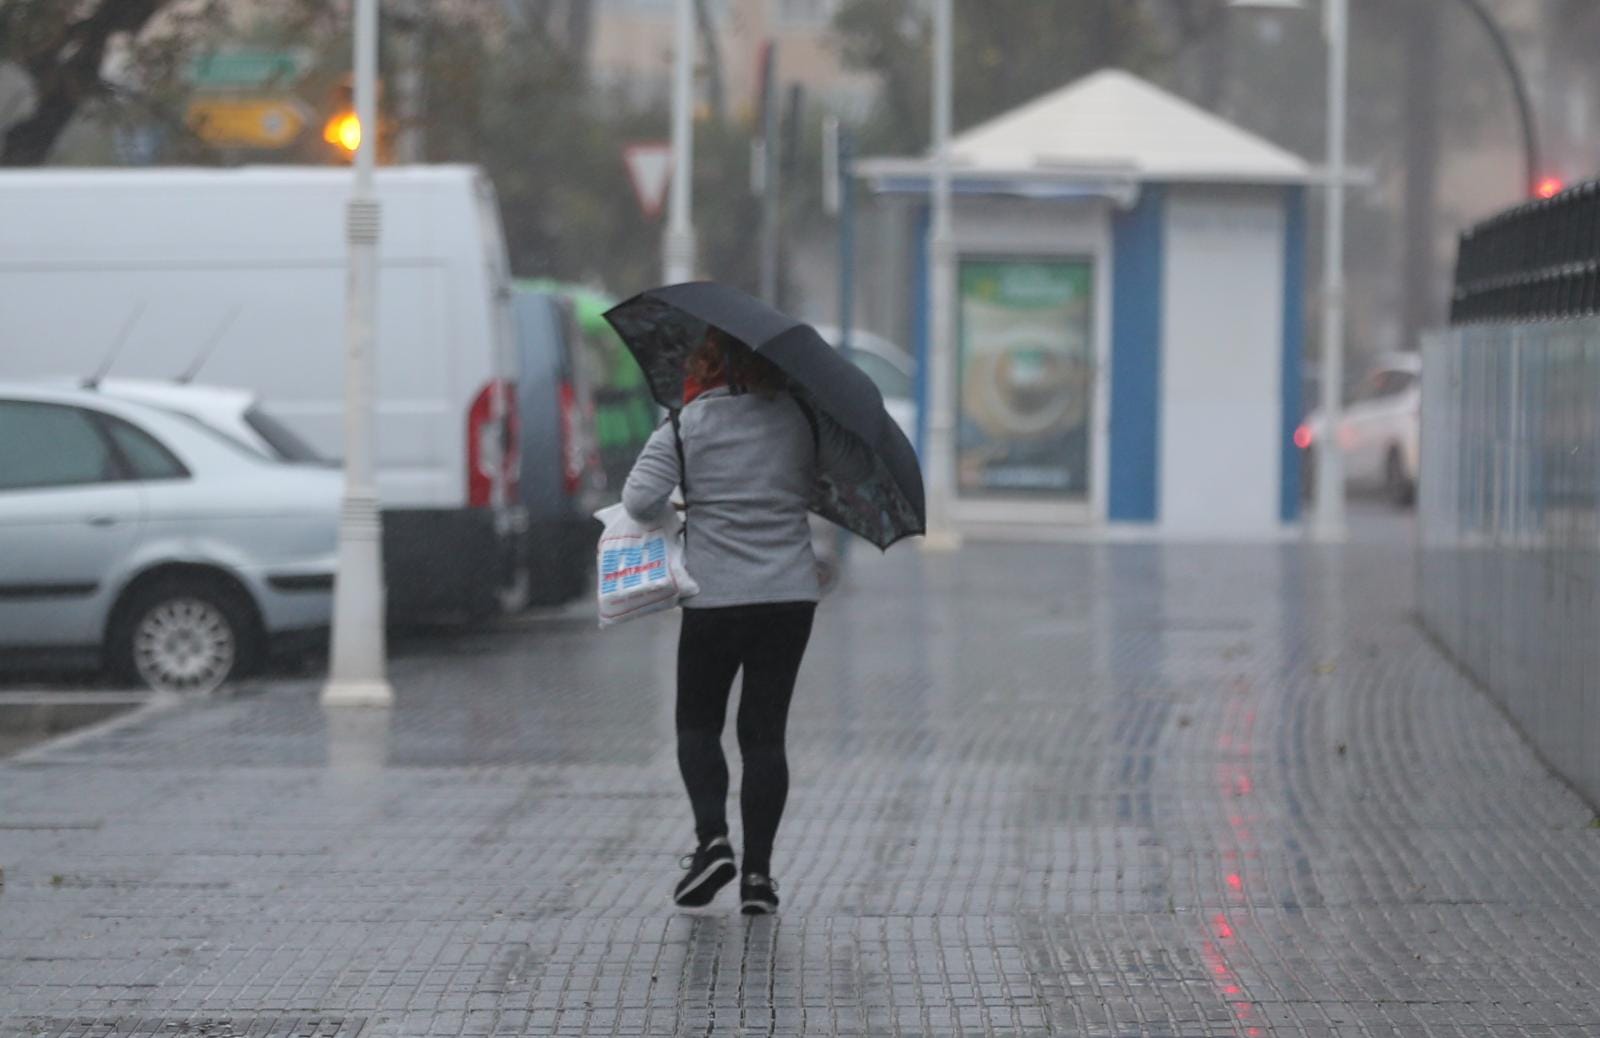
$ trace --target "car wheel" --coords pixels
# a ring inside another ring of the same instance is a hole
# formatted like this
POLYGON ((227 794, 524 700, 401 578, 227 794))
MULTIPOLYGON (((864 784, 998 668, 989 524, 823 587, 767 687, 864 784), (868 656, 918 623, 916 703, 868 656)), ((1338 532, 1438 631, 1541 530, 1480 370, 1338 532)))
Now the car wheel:
POLYGON ((1385 489, 1387 498, 1398 508, 1411 508, 1415 500, 1415 482, 1406 472, 1403 460, 1398 448, 1391 448, 1387 455, 1385 465, 1385 489))
POLYGON ((173 578, 159 581, 137 590, 120 608, 107 646, 112 666, 120 678, 160 691, 200 694, 212 692, 231 678, 247 672, 256 654, 258 640, 253 610, 241 594, 216 581, 199 578, 173 578))

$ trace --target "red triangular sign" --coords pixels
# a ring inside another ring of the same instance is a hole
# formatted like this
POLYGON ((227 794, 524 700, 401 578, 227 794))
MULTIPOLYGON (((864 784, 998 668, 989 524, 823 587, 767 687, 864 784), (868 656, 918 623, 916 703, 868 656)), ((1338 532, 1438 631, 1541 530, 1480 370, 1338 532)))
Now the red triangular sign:
POLYGON ((642 211, 647 218, 654 219, 661 213, 672 174, 673 156, 670 143, 640 143, 624 147, 624 156, 631 182, 642 211))

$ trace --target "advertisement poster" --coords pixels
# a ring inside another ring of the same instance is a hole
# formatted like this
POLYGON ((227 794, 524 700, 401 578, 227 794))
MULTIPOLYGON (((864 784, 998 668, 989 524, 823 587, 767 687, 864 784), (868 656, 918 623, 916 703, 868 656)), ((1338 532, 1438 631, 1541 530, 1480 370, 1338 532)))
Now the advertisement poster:
POLYGON ((1088 260, 963 260, 959 272, 959 423, 957 433, 958 488, 964 496, 1040 497, 1065 500, 1086 499, 1089 493, 1090 439, 1094 362, 1092 311, 1093 267, 1088 260))

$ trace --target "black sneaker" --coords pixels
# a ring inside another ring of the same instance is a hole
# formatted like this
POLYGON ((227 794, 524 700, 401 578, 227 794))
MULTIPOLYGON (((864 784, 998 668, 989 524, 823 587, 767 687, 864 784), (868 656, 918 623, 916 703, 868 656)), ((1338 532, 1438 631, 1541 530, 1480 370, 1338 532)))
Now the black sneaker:
POLYGON ((752 873, 743 876, 740 888, 741 912, 746 915, 775 914, 779 908, 778 885, 776 881, 765 875, 752 873))
POLYGON ((679 906, 698 907, 708 904, 720 889, 732 880, 737 873, 733 851, 727 837, 718 837, 689 856, 685 855, 679 864, 689 872, 676 886, 674 900, 679 906))

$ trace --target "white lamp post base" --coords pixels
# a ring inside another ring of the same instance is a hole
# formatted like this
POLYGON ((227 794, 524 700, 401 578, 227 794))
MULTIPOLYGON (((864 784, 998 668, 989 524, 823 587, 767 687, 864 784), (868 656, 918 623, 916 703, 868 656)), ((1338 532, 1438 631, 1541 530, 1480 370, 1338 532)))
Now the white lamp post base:
POLYGON ((337 576, 335 582, 330 674, 321 696, 325 705, 388 706, 394 697, 386 678, 385 600, 381 556, 381 530, 376 495, 357 489, 347 494, 342 507, 337 576))
POLYGON ((321 697, 321 705, 333 707, 390 707, 394 697, 392 687, 385 681, 346 681, 330 680, 324 687, 321 697))

